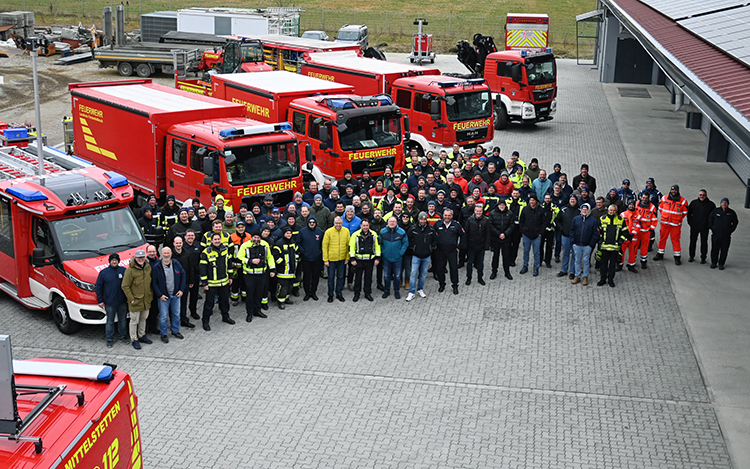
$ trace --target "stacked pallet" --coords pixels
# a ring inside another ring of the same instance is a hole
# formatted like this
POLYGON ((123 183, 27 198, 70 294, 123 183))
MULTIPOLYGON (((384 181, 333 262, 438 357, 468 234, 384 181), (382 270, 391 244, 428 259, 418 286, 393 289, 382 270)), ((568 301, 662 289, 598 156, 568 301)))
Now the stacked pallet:
POLYGON ((35 19, 33 11, 15 11, 13 12, 6 12, 0 13, 0 40, 7 40, 12 33, 25 38, 34 36, 35 19))

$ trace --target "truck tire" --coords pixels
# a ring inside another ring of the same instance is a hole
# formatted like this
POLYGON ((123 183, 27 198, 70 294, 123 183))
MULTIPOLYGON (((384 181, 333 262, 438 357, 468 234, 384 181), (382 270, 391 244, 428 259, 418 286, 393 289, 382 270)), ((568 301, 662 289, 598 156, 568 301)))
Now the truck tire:
POLYGON ((494 126, 495 130, 502 130, 506 128, 508 123, 508 116, 506 108, 502 102, 498 102, 494 108, 494 126))
POLYGON ((120 62, 118 65, 118 71, 120 75, 127 77, 131 76, 133 72, 133 68, 131 64, 128 62, 120 62))
POLYGON ((73 334, 80 329, 80 325, 71 319, 64 300, 60 297, 56 296, 52 303, 50 310, 52 315, 53 320, 59 331, 67 335, 73 334))
POLYGON ((140 63, 136 68, 136 72, 139 77, 144 78, 148 78, 151 74, 151 69, 149 65, 144 63, 140 63))

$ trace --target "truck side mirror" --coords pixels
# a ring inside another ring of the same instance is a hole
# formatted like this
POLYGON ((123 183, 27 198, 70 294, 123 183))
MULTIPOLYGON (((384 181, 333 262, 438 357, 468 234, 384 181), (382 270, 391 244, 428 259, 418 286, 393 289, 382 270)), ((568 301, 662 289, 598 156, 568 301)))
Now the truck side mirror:
POLYGON ((312 146, 308 144, 308 145, 305 146, 305 153, 306 161, 311 162, 315 160, 315 156, 313 154, 312 150, 312 146))
POLYGON ((54 255, 49 256, 45 256, 44 249, 42 248, 35 248, 32 250, 31 263, 34 267, 41 267, 53 264, 54 255))
POLYGON ((328 128, 324 125, 319 127, 319 140, 321 141, 320 146, 320 150, 324 150, 328 149, 327 140, 328 142, 328 128))
POLYGON ((440 101, 436 99, 432 100, 430 104, 430 108, 431 120, 435 121, 440 120, 440 101))
POLYGON ((226 166, 230 166, 236 163, 236 156, 232 153, 231 153, 225 157, 225 164, 226 166))
POLYGON ((214 184, 214 181, 212 176, 208 176, 204 177, 204 183, 206 186, 210 186, 214 184))
POLYGON ((515 63, 511 68, 511 77, 513 81, 517 83, 521 83, 522 81, 522 73, 521 64, 515 63))
POLYGON ((210 177, 213 176, 214 170, 214 161, 213 157, 208 156, 203 158, 203 174, 210 177))
POLYGON ((411 135, 410 132, 410 122, 408 114, 403 116, 404 126, 404 140, 406 141, 410 140, 411 135))

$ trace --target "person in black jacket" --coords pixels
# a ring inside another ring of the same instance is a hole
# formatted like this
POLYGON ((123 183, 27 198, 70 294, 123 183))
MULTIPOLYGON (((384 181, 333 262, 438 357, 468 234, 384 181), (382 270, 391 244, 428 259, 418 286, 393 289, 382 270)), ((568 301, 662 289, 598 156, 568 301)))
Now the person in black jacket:
POLYGON ((520 273, 524 274, 528 272, 529 256, 529 251, 533 248, 534 258, 534 262, 533 275, 537 277, 539 268, 541 264, 540 251, 540 246, 543 232, 545 229, 545 215, 538 201, 536 195, 532 194, 529 199, 528 205, 521 210, 519 221, 519 225, 523 239, 524 248, 523 259, 523 266, 520 273))
POLYGON ((496 208, 489 213, 490 241, 490 246, 493 251, 491 280, 495 279, 497 276, 501 252, 502 253, 503 269, 507 279, 512 280, 512 276, 510 272, 510 247, 512 234, 516 226, 515 221, 515 216, 507 207, 505 200, 500 200, 496 208))
POLYGON ((200 227, 198 223, 193 221, 189 218, 189 209, 184 207, 179 210, 178 217, 178 221, 171 226, 166 237, 165 244, 166 246, 173 247, 173 242, 176 236, 182 237, 184 242, 185 233, 190 229, 191 229, 197 232, 200 231, 200 227))
POLYGON ((322 242, 324 234, 322 230, 318 227, 317 220, 314 215, 310 215, 307 221, 307 226, 300 229, 298 236, 298 241, 303 274, 303 287, 305 294, 303 301, 308 301, 312 298, 315 301, 319 300, 316 294, 318 288, 320 276, 319 266, 322 261, 322 242))
POLYGON ((736 230, 738 223, 738 219, 735 211, 729 208, 729 198, 723 198, 720 203, 720 207, 716 208, 711 212, 708 224, 712 232, 711 269, 716 268, 718 263, 719 270, 724 270, 724 266, 726 261, 731 240, 732 233, 736 230))
POLYGON ((189 298, 188 303, 188 309, 190 312, 190 317, 194 319, 201 319, 197 312, 197 302, 200 297, 200 260, 202 249, 198 240, 199 232, 189 228, 185 235, 183 247, 188 253, 190 260, 189 268, 186 268, 188 274, 187 278, 189 298))
POLYGON ((453 294, 458 294, 458 250, 466 245, 464 230, 461 225, 453 220, 453 212, 450 210, 445 210, 443 214, 443 220, 435 224, 436 236, 435 262, 433 268, 439 283, 439 293, 445 290, 446 281, 445 274, 447 264, 449 266, 451 283, 452 283, 453 294))
POLYGON ((689 258, 688 262, 694 262, 695 258, 698 237, 700 236, 701 245, 700 249, 701 259, 701 264, 705 264, 707 256, 708 250, 709 219, 712 212, 716 207, 715 203, 708 198, 706 189, 701 189, 698 194, 698 198, 690 202, 688 207, 687 220, 690 229, 689 258))
POLYGON ((418 222, 412 225, 410 229, 407 233, 410 247, 412 248, 412 257, 411 274, 409 291, 405 301, 411 301, 415 296, 415 291, 420 297, 425 298, 424 285, 430 263, 432 252, 435 248, 436 244, 436 234, 434 229, 427 221, 427 215, 424 211, 418 214, 418 222))
POLYGON ((490 240, 490 230, 488 218, 484 216, 484 212, 483 207, 477 204, 474 208, 474 213, 467 221, 465 227, 467 250, 467 259, 466 263, 467 273, 466 284, 467 286, 471 284, 473 269, 475 266, 477 271, 478 283, 483 286, 487 284, 483 281, 484 267, 484 255, 490 240))
POLYGON ((187 314, 189 298, 188 297, 189 285, 191 285, 191 270, 193 269, 192 262, 190 258, 190 254, 184 247, 184 239, 180 236, 176 236, 172 241, 173 246, 172 255, 172 259, 178 262, 184 269, 186 276, 186 289, 180 297, 180 325, 189 328, 193 328, 196 326, 190 322, 187 314))
POLYGON ((130 345, 130 340, 128 337, 128 323, 127 319, 128 307, 127 299, 122 289, 122 280, 126 269, 120 265, 120 256, 116 253, 109 254, 109 263, 108 267, 101 270, 98 275, 95 285, 95 289, 98 303, 101 308, 105 310, 106 316, 106 326, 105 330, 107 347, 113 347, 115 328, 115 318, 118 323, 118 334, 121 341, 130 345))

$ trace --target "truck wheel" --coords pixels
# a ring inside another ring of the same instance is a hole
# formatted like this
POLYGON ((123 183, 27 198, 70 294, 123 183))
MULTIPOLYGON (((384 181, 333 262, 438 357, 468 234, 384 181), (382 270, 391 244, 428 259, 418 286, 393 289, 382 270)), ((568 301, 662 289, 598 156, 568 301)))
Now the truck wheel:
POLYGON ((142 63, 137 66, 136 71, 139 77, 144 78, 148 78, 151 74, 151 70, 149 65, 148 64, 142 63))
POLYGON ((501 130, 506 128, 508 123, 508 118, 507 111, 503 103, 499 102, 494 108, 494 126, 495 130, 501 130))
POLYGON ((80 325, 71 319, 64 300, 60 297, 55 297, 50 308, 53 320, 59 331, 67 335, 73 334, 80 329, 80 325))
POLYGON ((131 76, 133 72, 133 68, 131 64, 127 62, 120 62, 118 65, 118 71, 120 75, 127 77, 131 76))

